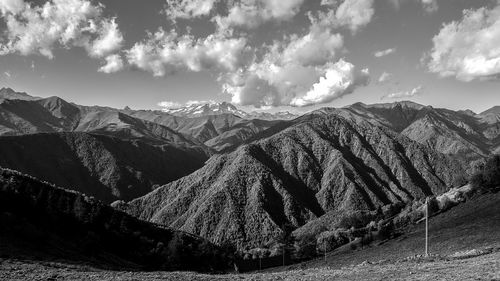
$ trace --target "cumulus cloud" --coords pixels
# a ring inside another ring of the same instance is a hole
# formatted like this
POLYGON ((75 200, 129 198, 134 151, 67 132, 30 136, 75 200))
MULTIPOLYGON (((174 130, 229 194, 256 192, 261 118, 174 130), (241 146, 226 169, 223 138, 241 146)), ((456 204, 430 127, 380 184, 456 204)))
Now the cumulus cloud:
POLYGON ((316 104, 328 103, 344 95, 351 93, 359 86, 366 85, 369 81, 369 74, 367 69, 360 70, 352 64, 341 59, 335 63, 328 63, 322 66, 304 66, 296 64, 277 65, 273 64, 270 65, 266 62, 252 65, 249 71, 244 74, 237 77, 224 85, 225 91, 232 95, 232 102, 241 105, 252 105, 256 107, 289 105, 294 106, 306 106, 316 104))
POLYGON ((367 85, 369 81, 369 74, 368 69, 359 69, 352 64, 341 59, 336 63, 328 67, 324 76, 320 78, 318 83, 315 83, 309 91, 303 96, 293 98, 291 102, 291 106, 305 106, 315 104, 331 102, 332 100, 351 93, 359 86, 367 85))
POLYGON ((100 67, 98 71, 100 72, 107 73, 112 73, 117 72, 123 69, 124 68, 124 64, 122 59, 120 55, 116 54, 115 54, 105 57, 106 64, 101 67, 100 67))
POLYGON ((378 58, 385 56, 386 56, 395 52, 397 50, 394 48, 389 48, 387 49, 374 52, 374 56, 378 58))
POLYGON ((0 12, 4 15, 8 13, 17 14, 23 10, 25 10, 24 9, 26 5, 23 0, 3 0, 1 1, 0 2, 0 12))
POLYGON ((266 46, 264 55, 259 60, 253 60, 248 67, 239 69, 239 71, 222 75, 223 90, 232 96, 232 102, 241 105, 252 105, 256 107, 264 107, 285 105, 302 106, 311 104, 328 102, 328 98, 323 98, 292 102, 295 98, 305 96, 319 80, 329 72, 333 62, 338 60, 338 53, 343 49, 343 36, 314 22, 312 22, 308 32, 300 36, 296 34, 285 37, 283 41, 275 41, 272 45, 266 46))
POLYGON ((373 4, 373 0, 345 0, 337 9, 335 15, 340 24, 348 27, 351 31, 356 32, 359 28, 364 26, 368 24, 371 20, 374 13, 373 4))
POLYGON ((187 70, 196 72, 204 70, 234 71, 243 65, 249 58, 247 52, 246 39, 242 38, 228 38, 218 33, 212 34, 204 38, 195 39, 192 35, 188 34, 180 36, 174 31, 166 32, 160 28, 155 34, 149 34, 148 38, 142 42, 136 43, 131 49, 126 51, 127 60, 131 65, 143 70, 151 72, 156 76, 163 76, 169 73, 181 70, 187 70))
POLYGON ((99 32, 99 36, 90 44, 89 48, 89 52, 92 56, 100 58, 108 55, 111 53, 116 51, 121 48, 124 40, 122 34, 118 28, 114 18, 110 20, 103 20, 101 28, 99 32))
POLYGON ((105 18, 102 14, 104 6, 100 4, 95 5, 87 0, 50 0, 39 6, 20 0, 1 0, 0 5, 1 18, 5 21, 6 28, 0 46, 0 54, 18 53, 22 55, 38 54, 53 59, 53 50, 57 47, 82 47, 86 49, 91 57, 103 58, 122 47, 123 37, 114 19, 105 18))
POLYGON ((299 11, 304 0, 241 0, 233 2, 233 5, 228 5, 228 15, 216 15, 213 19, 218 25, 221 30, 226 30, 233 27, 241 27, 249 29, 255 28, 268 21, 275 21, 279 22, 288 20, 294 17, 299 11))
POLYGON ((337 8, 338 1, 330 1, 322 1, 321 4, 329 7, 329 10, 325 12, 321 11, 315 16, 311 13, 308 14, 310 19, 313 23, 324 27, 333 28, 345 27, 351 30, 351 32, 356 33, 361 28, 370 23, 375 12, 373 6, 374 0, 344 0, 337 8))
POLYGON ((385 83, 391 81, 393 78, 393 74, 387 72, 383 72, 379 78, 378 81, 380 83, 385 83))
POLYGON ((403 91, 391 93, 382 97, 382 99, 393 99, 410 98, 421 94, 423 90, 423 87, 419 85, 419 86, 407 91, 403 91))
MULTIPOLYGON (((225 15, 216 15, 212 19, 217 25, 216 32, 203 38, 196 38, 189 33, 180 36, 175 30, 167 32, 160 28, 157 32, 148 34, 147 39, 137 43, 125 53, 127 61, 132 67, 151 72, 156 76, 162 76, 180 71, 210 71, 216 74, 224 92, 231 95, 232 102, 241 105, 252 105, 258 108, 283 105, 304 106, 328 102, 351 92, 357 87, 368 83, 368 70, 361 70, 349 63, 339 59, 339 53, 343 50, 344 40, 342 35, 333 30, 343 26, 355 32, 370 21, 373 14, 373 0, 366 1, 346 0, 338 4, 322 1, 336 13, 335 24, 328 24, 325 14, 314 17, 309 13, 311 24, 305 34, 285 35, 282 40, 267 44, 259 49, 250 47, 244 33, 237 31, 235 27, 251 29, 269 21, 282 21, 290 19, 297 14, 304 0, 292 0, 288 1, 276 0, 242 0, 232 2, 225 15)), ((177 1, 178 6, 187 11, 190 4, 196 1, 177 1)), ((210 15, 214 5, 223 5, 224 2, 215 1, 211 8, 199 15, 210 15)), ((179 17, 196 17, 194 13, 181 13, 179 17)))
POLYGON ((167 0, 166 3, 165 13, 170 19, 174 21, 179 18, 185 19, 196 18, 205 16, 209 15, 212 10, 215 6, 218 0, 167 0))
POLYGON ((498 78, 500 74, 500 2, 494 8, 490 9, 484 7, 474 10, 470 9, 463 12, 463 18, 459 21, 455 21, 445 24, 437 35, 433 39, 433 47, 428 56, 429 57, 427 65, 430 72, 436 73, 443 77, 454 77, 459 80, 464 81, 469 81, 477 79, 487 79, 498 78))
POLYGON ((289 43, 282 49, 283 62, 288 63, 297 62, 302 65, 306 66, 313 65, 322 65, 334 58, 339 49, 341 49, 343 45, 343 36, 337 33, 333 33, 328 29, 321 29, 315 26, 313 26, 308 34, 302 36, 292 35, 289 39, 289 43))

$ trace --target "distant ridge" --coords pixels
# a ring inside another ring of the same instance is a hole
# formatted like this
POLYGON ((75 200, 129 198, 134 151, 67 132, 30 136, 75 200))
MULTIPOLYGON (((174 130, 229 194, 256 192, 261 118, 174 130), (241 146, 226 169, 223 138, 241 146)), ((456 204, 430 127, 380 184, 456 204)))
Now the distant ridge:
POLYGON ((500 106, 493 106, 493 107, 480 113, 480 115, 487 115, 491 114, 500 115, 500 106))
POLYGON ((10 99, 29 100, 35 100, 40 99, 39 97, 35 97, 31 96, 24 92, 17 92, 10 88, 8 88, 4 87, 0 89, 0 101, 3 99, 10 99))
POLYGON ((131 200, 152 191, 155 187, 170 182, 188 174, 203 166, 207 156, 199 152, 174 148, 166 145, 162 146, 154 146, 139 140, 131 141, 103 135, 75 132, 65 132, 63 133, 46 133, 17 136, 0 137, 0 167, 14 169, 46 181, 90 195, 106 203, 110 203, 116 200, 131 200))

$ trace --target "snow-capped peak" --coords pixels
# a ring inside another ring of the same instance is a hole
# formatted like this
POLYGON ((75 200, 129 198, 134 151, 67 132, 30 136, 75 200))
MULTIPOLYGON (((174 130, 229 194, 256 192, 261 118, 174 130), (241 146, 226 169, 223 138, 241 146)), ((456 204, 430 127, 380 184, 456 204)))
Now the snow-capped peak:
POLYGON ((254 119, 277 120, 281 120, 292 119, 298 117, 288 112, 268 113, 270 112, 259 112, 253 111, 249 113, 239 109, 231 103, 225 102, 219 102, 210 101, 208 102, 188 102, 185 106, 174 108, 167 108, 163 109, 163 111, 172 115, 184 117, 196 117, 213 115, 232 114, 240 117, 246 119, 254 119))

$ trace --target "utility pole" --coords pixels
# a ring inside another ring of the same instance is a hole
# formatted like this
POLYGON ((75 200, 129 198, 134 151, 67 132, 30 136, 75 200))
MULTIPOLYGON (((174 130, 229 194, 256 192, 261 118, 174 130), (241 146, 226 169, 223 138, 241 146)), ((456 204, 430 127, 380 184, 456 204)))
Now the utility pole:
POLYGON ((428 197, 426 197, 425 206, 425 256, 428 257, 428 217, 429 213, 428 206, 428 197))

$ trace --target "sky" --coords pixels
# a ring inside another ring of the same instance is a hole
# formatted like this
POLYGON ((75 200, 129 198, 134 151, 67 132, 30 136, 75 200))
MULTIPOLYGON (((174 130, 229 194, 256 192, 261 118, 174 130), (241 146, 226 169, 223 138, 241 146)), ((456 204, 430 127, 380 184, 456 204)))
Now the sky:
POLYGON ((470 109, 478 113, 500 103, 500 0, 195 0, 48 0, 0 0, 0 87, 8 87, 40 97, 57 96, 78 104, 147 109, 173 108, 204 101, 229 101, 247 110, 306 112, 322 107, 340 107, 358 102, 375 103, 411 100, 422 104, 453 109, 470 109))

